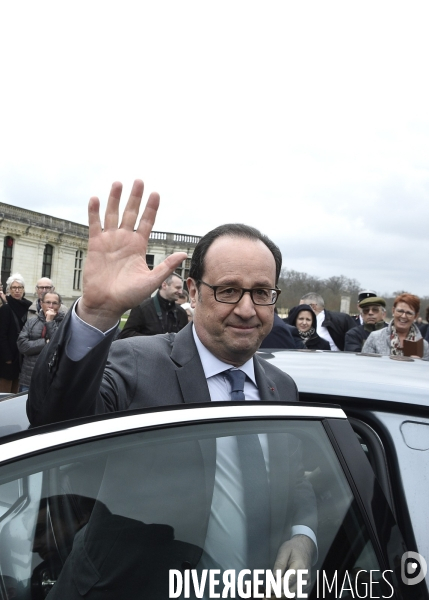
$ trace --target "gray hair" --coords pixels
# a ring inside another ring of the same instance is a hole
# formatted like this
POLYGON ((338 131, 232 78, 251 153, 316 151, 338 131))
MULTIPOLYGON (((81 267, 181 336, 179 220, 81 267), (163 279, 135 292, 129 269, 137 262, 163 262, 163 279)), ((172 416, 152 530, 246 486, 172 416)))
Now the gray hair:
POLYGON ((9 292, 10 286, 15 280, 17 282, 25 288, 25 283, 23 278, 21 274, 17 273, 14 273, 7 279, 6 284, 6 292, 9 292))
POLYGON ((58 292, 54 291, 46 291, 42 294, 41 298, 41 302, 43 302, 45 298, 46 295, 49 294, 57 295, 60 306, 62 304, 62 300, 61 296, 58 292))
MULTIPOLYGON (((175 273, 170 274, 164 281, 163 283, 167 284, 167 285, 171 283, 173 277, 175 277, 179 278, 182 282, 183 284, 183 279, 179 274, 174 272, 175 273)), ((160 288, 158 289, 161 289, 161 285, 160 288)))
POLYGON ((324 300, 321 295, 318 294, 313 292, 310 292, 301 297, 301 300, 304 300, 306 304, 315 304, 319 306, 320 308, 324 309, 324 300))

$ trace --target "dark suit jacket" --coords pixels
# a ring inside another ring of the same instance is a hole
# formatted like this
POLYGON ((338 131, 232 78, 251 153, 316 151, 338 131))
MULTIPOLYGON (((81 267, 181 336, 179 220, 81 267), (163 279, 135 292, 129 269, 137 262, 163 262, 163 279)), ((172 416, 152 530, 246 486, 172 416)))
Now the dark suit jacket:
POLYGON ((336 312, 325 310, 325 319, 322 325, 327 328, 336 346, 343 352, 345 348, 345 338, 346 332, 356 326, 356 321, 346 313, 336 312))
MULTIPOLYGON (((210 402, 210 395, 199 355, 193 339, 191 323, 177 334, 168 334, 149 337, 138 337, 112 342, 107 338, 95 347, 81 360, 76 362, 69 359, 65 352, 68 336, 68 325, 71 314, 70 310, 54 337, 41 353, 34 369, 27 404, 27 414, 32 425, 41 425, 91 415, 130 409, 186 403, 210 402)), ((265 360, 254 356, 255 376, 262 401, 296 401, 298 397, 296 385, 289 376, 265 360)))
MULTIPOLYGON (((68 314, 54 337, 40 356, 33 373, 27 409, 31 424, 37 425, 80 416, 144 407, 197 402, 210 402, 210 395, 190 325, 176 335, 149 336, 114 341, 109 354, 109 340, 103 341, 78 362, 71 361, 66 355, 68 314)), ((109 456, 98 498, 102 502, 106 502, 113 513, 145 523, 167 524, 173 528, 176 538, 187 544, 186 549, 199 548, 194 557, 192 567, 198 562, 204 543, 213 492, 216 461, 216 447, 214 438, 185 441, 181 451, 170 452, 161 445, 158 452, 149 452, 142 456, 127 459, 126 464, 137 464, 142 473, 124 470, 124 463, 115 451, 109 456), (167 463, 171 469, 172 477, 157 479, 167 463), (165 483, 183 491, 172 495, 164 489, 165 483), (168 507, 158 501, 160 497, 173 499, 168 507), (180 477, 179 483, 174 478, 174 473, 180 477), (182 497, 184 507, 177 501, 182 497), (161 485, 161 494, 155 491, 161 485), (136 505, 140 513, 135 515, 136 505)), ((301 524, 317 530, 317 514, 314 494, 310 484, 303 479, 300 442, 293 435, 269 434, 270 461, 281 466, 270 471, 271 501, 271 560, 273 560, 280 544, 290 537, 290 525, 301 524)), ((296 385, 290 377, 269 363, 255 356, 254 361, 256 379, 262 401, 294 401, 298 399, 296 385)), ((103 569, 82 587, 87 591, 94 585, 93 594, 84 597, 99 598, 95 590, 103 590, 112 573, 103 569)), ((87 572, 86 557, 77 547, 70 556, 70 560, 77 561, 73 569, 74 577, 87 572)), ((79 597, 71 592, 81 585, 76 580, 76 587, 68 586, 64 599, 79 597)), ((118 561, 124 558, 118 549, 118 561)), ((82 544, 79 536, 75 543, 82 544)), ((104 531, 106 523, 99 525, 104 531)))

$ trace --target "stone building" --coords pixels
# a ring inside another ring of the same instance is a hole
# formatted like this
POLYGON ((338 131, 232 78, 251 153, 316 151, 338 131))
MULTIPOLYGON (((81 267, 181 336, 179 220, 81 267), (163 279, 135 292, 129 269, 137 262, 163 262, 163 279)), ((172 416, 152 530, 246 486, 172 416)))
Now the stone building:
MULTIPOLYGON (((18 272, 23 276, 26 286, 26 295, 30 300, 33 296, 37 280, 44 276, 53 279, 57 291, 63 296, 65 304, 70 306, 73 301, 81 295, 82 285, 82 271, 88 244, 88 226, 83 225, 0 202, 0 248, 2 248, 1 279, 5 290, 6 279, 14 272, 18 272)), ((152 268, 161 262, 170 254, 176 251, 187 252, 188 258, 177 271, 185 278, 188 274, 190 261, 195 247, 201 237, 190 235, 155 231, 151 233, 146 257, 148 265, 152 268)))

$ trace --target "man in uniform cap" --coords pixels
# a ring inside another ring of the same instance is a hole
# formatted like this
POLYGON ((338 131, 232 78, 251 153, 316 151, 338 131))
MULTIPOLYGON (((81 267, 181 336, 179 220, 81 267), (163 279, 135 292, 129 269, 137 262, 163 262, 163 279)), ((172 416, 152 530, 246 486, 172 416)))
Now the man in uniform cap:
POLYGON ((361 312, 359 308, 359 303, 366 298, 374 297, 378 296, 376 292, 372 290, 364 290, 360 292, 359 291, 357 305, 358 310, 358 314, 352 318, 356 321, 356 325, 363 325, 364 322, 362 316, 361 312))
MULTIPOLYGON (((365 296, 359 301, 358 306, 364 323, 351 329, 346 333, 345 340, 345 351, 361 352, 364 343, 371 332, 386 327, 387 325, 384 320, 386 312, 386 303, 384 299, 375 295, 365 296)), ((370 292, 362 292, 362 294, 367 294, 370 292)))

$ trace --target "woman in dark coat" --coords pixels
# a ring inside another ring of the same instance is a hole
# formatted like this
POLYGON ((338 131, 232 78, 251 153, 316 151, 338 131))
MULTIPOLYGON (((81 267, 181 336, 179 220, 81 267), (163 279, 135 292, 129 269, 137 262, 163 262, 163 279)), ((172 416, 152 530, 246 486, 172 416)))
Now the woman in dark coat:
POLYGON ((19 385, 20 359, 20 354, 17 347, 17 342, 18 336, 24 325, 27 319, 28 309, 32 302, 24 298, 25 288, 24 280, 20 274, 16 273, 8 277, 6 290, 7 296, 7 303, 2 306, 0 310, 0 392, 7 393, 17 393, 19 385))
POLYGON ((304 304, 291 308, 286 322, 294 326, 298 329, 299 334, 307 349, 316 350, 330 350, 330 345, 328 341, 320 337, 317 333, 317 322, 316 315, 310 306, 305 304, 304 304))

